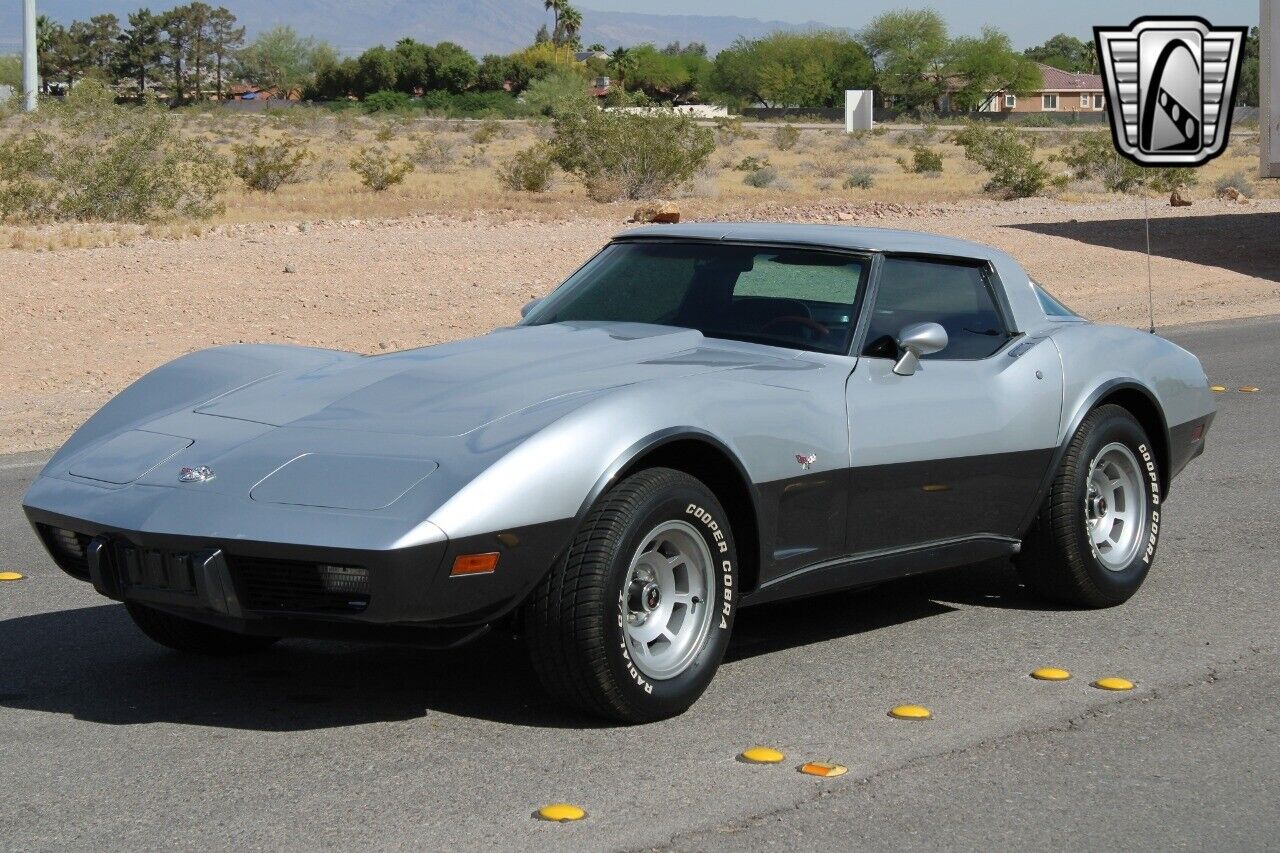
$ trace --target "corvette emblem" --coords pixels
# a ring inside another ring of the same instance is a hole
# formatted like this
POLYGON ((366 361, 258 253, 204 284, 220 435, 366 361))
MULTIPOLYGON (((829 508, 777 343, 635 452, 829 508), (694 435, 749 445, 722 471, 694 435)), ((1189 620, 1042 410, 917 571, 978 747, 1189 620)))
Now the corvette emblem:
POLYGON ((1240 27, 1214 27, 1199 17, 1143 17, 1127 28, 1095 27, 1096 47, 1104 80, 1114 143, 1120 154, 1143 166, 1199 166, 1221 154, 1226 147, 1247 29, 1240 27))
POLYGON ((212 481, 215 477, 214 473, 208 466, 200 466, 196 467, 181 467, 178 477, 179 481, 185 483, 202 483, 212 481))
POLYGON ((805 470, 809 470, 813 464, 817 462, 817 455, 812 453, 810 454, 796 454, 795 457, 796 462, 805 470))

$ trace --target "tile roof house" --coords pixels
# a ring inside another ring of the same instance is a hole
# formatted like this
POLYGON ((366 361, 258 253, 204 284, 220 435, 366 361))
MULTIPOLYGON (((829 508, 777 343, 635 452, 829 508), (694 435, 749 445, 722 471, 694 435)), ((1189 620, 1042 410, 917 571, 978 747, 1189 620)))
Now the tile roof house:
POLYGON ((1036 63, 1043 78, 1042 86, 1033 92, 1021 95, 1004 92, 993 92, 979 110, 985 112, 1037 113, 1042 112, 1102 112, 1105 108, 1105 97, 1101 75, 1066 71, 1040 63, 1036 63))

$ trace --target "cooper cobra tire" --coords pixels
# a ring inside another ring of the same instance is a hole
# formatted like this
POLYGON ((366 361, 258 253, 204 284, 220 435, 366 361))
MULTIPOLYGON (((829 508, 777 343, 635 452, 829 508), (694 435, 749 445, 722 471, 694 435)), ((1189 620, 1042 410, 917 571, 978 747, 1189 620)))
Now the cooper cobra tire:
POLYGON ((1078 607, 1097 608, 1121 604, 1139 590, 1154 560, 1159 536, 1162 485, 1160 468, 1148 436, 1135 418, 1121 406, 1103 405, 1088 414, 1074 435, 1048 493, 1016 561, 1021 577, 1035 593, 1051 601, 1078 607))
POLYGON ((713 493, 697 479, 673 469, 655 468, 636 473, 605 493, 585 517, 564 559, 536 589, 524 610, 524 635, 533 666, 550 697, 594 715, 628 723, 650 722, 682 713, 703 693, 716 671, 728 644, 736 609, 737 553, 727 514, 713 493))
POLYGON ((125 607, 133 621, 145 635, 155 642, 181 652, 212 656, 227 656, 250 653, 264 649, 277 642, 279 638, 243 635, 223 630, 127 601, 125 607))

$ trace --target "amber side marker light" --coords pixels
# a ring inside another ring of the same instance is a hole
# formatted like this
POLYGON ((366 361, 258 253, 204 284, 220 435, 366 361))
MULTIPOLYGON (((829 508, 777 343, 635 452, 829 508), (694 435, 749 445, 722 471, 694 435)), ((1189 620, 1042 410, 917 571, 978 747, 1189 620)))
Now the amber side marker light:
POLYGON ((481 554, 461 555, 456 558, 451 569, 451 576, 485 574, 495 572, 499 557, 499 552, 481 554))

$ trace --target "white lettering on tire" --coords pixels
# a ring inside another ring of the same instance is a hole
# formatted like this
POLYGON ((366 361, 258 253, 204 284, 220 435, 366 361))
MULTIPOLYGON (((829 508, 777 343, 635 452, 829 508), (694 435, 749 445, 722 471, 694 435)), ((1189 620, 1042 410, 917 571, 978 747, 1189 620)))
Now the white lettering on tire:
POLYGON ((1139 445, 1138 450, 1146 469, 1150 486, 1152 510, 1150 530, 1142 563, 1149 565, 1153 559, 1158 539, 1160 512, 1159 514, 1160 498, 1159 477, 1158 468, 1152 454, 1145 445, 1139 445))

